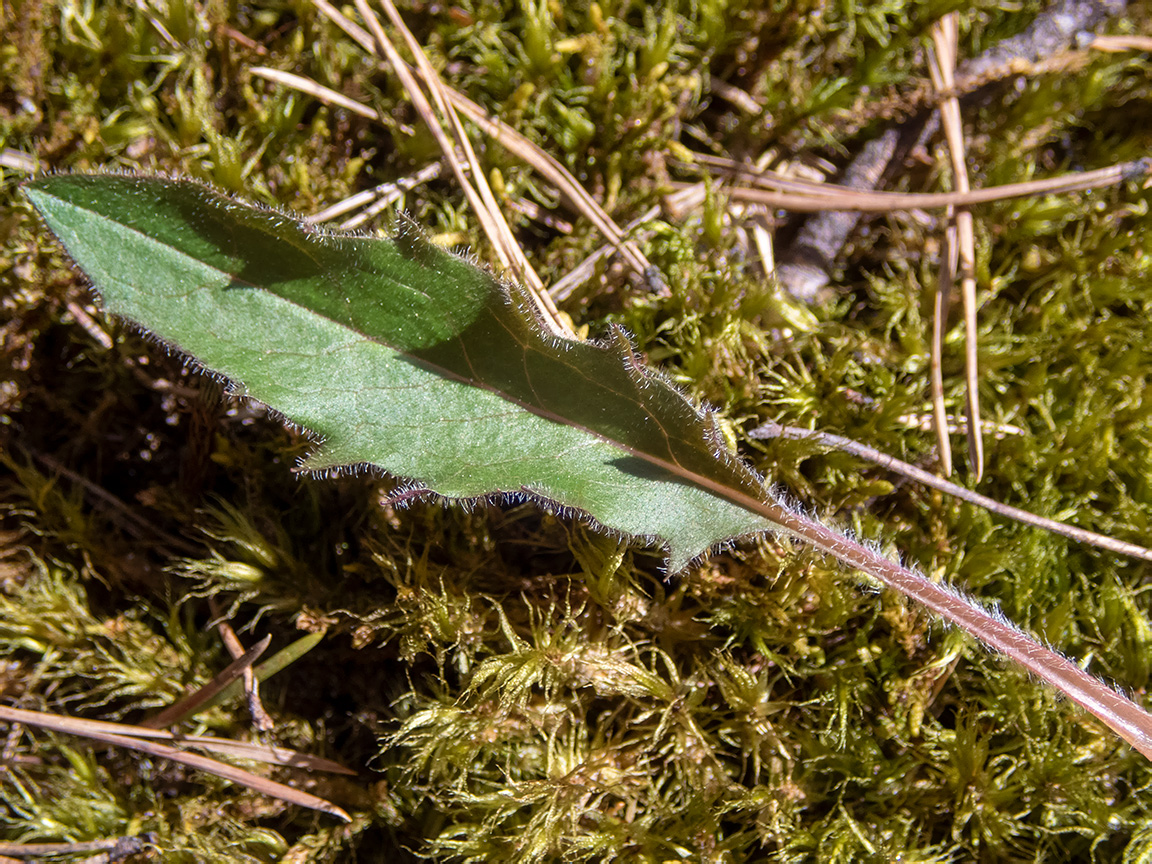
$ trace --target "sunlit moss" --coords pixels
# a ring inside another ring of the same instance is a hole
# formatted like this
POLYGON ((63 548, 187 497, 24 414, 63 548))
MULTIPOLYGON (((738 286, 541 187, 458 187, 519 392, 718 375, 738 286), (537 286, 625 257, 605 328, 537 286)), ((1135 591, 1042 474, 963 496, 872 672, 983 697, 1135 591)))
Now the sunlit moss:
MULTIPOLYGON (((310 778, 357 819, 350 829, 200 777, 65 738, 25 732, 1 788, 5 840, 63 841, 152 832, 166 861, 396 860, 891 861, 1138 859, 1148 851, 1148 765, 1077 711, 921 611, 779 538, 739 545, 673 582, 664 580, 657 553, 525 506, 389 503, 393 483, 378 477, 300 478, 290 470, 311 444, 91 308, 98 333, 76 315, 90 300, 63 257, 42 238, 7 166, 0 177, 0 289, 3 314, 0 637, 5 695, 26 705, 134 721, 212 676, 227 660, 210 628, 210 598, 283 646, 305 628, 325 641, 264 688, 282 738, 361 770, 348 785, 310 778), (141 526, 54 464, 68 469, 145 518, 141 526)), ((932 577, 959 582, 1050 643, 1141 698, 1149 681, 1147 568, 998 520, 805 441, 747 441, 745 432, 767 419, 845 434, 909 460, 932 464, 927 344, 940 224, 900 214, 871 220, 847 251, 831 303, 809 310, 782 296, 739 245, 720 186, 683 222, 661 215, 637 236, 669 287, 657 294, 609 259, 564 307, 579 326, 627 325, 641 350, 694 397, 721 409, 721 428, 759 468, 829 520, 897 548, 932 577)), ((659 201, 685 147, 753 159, 771 148, 790 159, 843 161, 884 123, 917 105, 926 26, 957 3, 641 3, 476 2, 403 11, 445 78, 559 158, 622 224, 659 201), (743 88, 762 108, 738 111, 711 91, 711 79, 743 88)), ((51 169, 125 168, 194 174, 252 198, 312 212, 356 190, 410 174, 439 157, 395 81, 309 4, 69 4, 19 3, 0 49, 0 146, 34 153, 51 169), (295 72, 372 105, 381 126, 248 75, 254 64, 295 72)), ((1149 192, 1133 184, 1107 192, 1007 202, 977 209, 982 402, 990 422, 985 494, 1138 543, 1150 528, 1149 192)), ((999 83, 965 108, 969 168, 980 186, 1143 157, 1151 144, 1147 60, 1140 54, 1081 53, 999 83)), ((604 241, 583 219, 569 232, 514 215, 515 231, 547 283, 556 280, 604 241)), ((464 238, 485 261, 489 247, 454 183, 442 179, 405 196, 405 207, 434 233, 464 238)), ((960 56, 969 57, 1024 28, 1041 5, 979 3, 962 8, 960 56)), ((556 208, 556 194, 498 145, 484 143, 481 157, 501 174, 504 195, 556 208)), ((893 184, 947 186, 947 155, 936 140, 893 184)), ((950 327, 944 358, 948 411, 962 411, 963 333, 950 327)), ((234 735, 249 721, 241 703, 214 708, 210 723, 234 735)), ((1115 30, 1147 33, 1146 10, 1135 9, 1115 30)))

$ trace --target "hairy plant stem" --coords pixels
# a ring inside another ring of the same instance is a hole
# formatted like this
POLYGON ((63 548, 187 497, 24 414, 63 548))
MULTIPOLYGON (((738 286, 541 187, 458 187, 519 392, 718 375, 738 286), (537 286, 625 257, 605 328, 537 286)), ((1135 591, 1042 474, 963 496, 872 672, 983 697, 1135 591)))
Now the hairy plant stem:
POLYGON ((961 628, 989 647, 1000 652, 1092 714, 1147 758, 1152 759, 1152 715, 1068 660, 949 587, 937 584, 922 575, 891 560, 850 537, 796 512, 775 498, 758 499, 649 454, 645 456, 649 461, 683 477, 774 523, 777 530, 790 534, 846 564, 879 580, 886 586, 920 603, 950 623, 961 628))
POLYGON ((880 580, 883 584, 920 603, 950 623, 961 628, 989 647, 1000 652, 1092 714, 1147 758, 1152 759, 1152 715, 1057 653, 952 589, 936 583, 837 531, 791 510, 788 506, 775 498, 759 499, 658 457, 623 447, 629 452, 719 495, 775 524, 776 529, 792 535, 848 565, 880 580))
POLYGON ((797 537, 849 565, 878 579, 887 586, 920 603, 949 622, 963 629, 988 646, 1002 653, 1091 713, 1142 754, 1152 759, 1152 715, 1063 657, 959 594, 885 557, 879 553, 815 521, 791 512, 780 503, 764 503, 759 510, 797 537))

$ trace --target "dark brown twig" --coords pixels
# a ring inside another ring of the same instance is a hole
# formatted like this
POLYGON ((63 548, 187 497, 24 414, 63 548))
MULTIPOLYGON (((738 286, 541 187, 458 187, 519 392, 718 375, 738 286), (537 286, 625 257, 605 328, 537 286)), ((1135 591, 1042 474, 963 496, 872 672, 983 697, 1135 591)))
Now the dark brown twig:
POLYGON ((117 861, 144 851, 148 846, 150 841, 145 837, 120 837, 102 840, 70 843, 34 843, 24 844, 20 843, 0 842, 0 854, 21 858, 95 852, 105 852, 104 861, 117 861))

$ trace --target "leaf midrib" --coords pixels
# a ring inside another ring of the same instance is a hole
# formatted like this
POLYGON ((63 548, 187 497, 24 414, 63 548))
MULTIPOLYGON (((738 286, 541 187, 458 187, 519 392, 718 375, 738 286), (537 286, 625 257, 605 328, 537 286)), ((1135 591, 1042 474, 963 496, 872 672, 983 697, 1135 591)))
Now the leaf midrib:
MULTIPOLYGON (((468 377, 397 347, 386 341, 319 312, 267 288, 242 279, 169 244, 164 243, 133 226, 97 212, 65 201, 66 205, 94 215, 136 235, 147 243, 250 289, 264 292, 282 302, 388 350, 434 375, 489 392, 501 399, 535 416, 584 433, 623 453, 633 456, 778 525, 780 508, 689 469, 680 464, 636 448, 592 428, 539 406, 534 405, 480 380, 468 377)), ((293 244, 322 270, 321 264, 306 245, 293 244)), ((468 358, 467 348, 458 338, 454 337, 460 345, 464 358, 468 358)), ((531 350, 515 339, 515 334, 509 331, 509 337, 521 345, 522 350, 531 350)), ((206 285, 192 290, 214 290, 206 285)), ((667 440, 667 430, 660 424, 662 433, 667 440)), ((407 290, 416 290, 406 283, 402 283, 407 290)), ((717 458, 723 458, 727 454, 714 453, 717 458)), ((546 498, 543 493, 527 490, 546 498)), ((507 330, 503 321, 496 321, 507 330)))

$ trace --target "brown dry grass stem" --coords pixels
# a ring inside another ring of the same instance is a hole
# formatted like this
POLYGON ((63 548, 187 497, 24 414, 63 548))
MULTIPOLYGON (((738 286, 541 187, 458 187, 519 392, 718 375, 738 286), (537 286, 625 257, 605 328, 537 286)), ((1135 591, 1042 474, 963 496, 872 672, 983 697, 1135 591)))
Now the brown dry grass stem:
POLYGON ((748 432, 750 438, 765 440, 776 438, 808 440, 855 455, 919 483, 1007 518, 1118 554, 1152 562, 1152 549, 1123 541, 1040 516, 996 501, 873 448, 840 435, 769 423, 748 432))
MULTIPOLYGON (((216 627, 226 648, 235 663, 243 663, 241 672, 249 713, 256 729, 267 733, 275 728, 275 724, 264 708, 259 695, 258 683, 252 668, 256 658, 248 656, 252 653, 246 650, 228 621, 223 618, 224 614, 217 599, 211 596, 209 603, 213 616, 217 619, 216 627)), ((262 645, 265 650, 271 639, 267 636, 256 645, 262 645)))
MULTIPOLYGON (((947 254, 941 264, 949 271, 949 279, 941 279, 937 289, 936 320, 940 321, 947 311, 947 295, 943 289, 959 277, 965 324, 965 373, 967 393, 968 450, 976 481, 981 479, 983 472, 983 441, 980 425, 979 386, 974 224, 971 212, 964 208, 956 208, 949 221, 955 228, 957 259, 947 254)), ((942 95, 954 89, 959 35, 959 13, 952 12, 934 24, 931 31, 935 51, 928 51, 930 73, 935 87, 942 95)), ((956 192, 970 192, 959 100, 953 93, 942 100, 939 109, 952 163, 956 192)), ((934 395, 937 434, 941 445, 941 454, 951 453, 943 407, 942 380, 934 395)), ((942 338, 933 340, 933 350, 942 353, 942 338)), ((945 474, 949 473, 950 465, 945 464, 945 474)))
MULTIPOLYGON (((723 192, 732 201, 756 203, 793 212, 819 212, 833 210, 878 213, 888 213, 918 209, 928 210, 970 206, 1020 198, 1070 193, 1106 187, 1152 175, 1152 159, 1142 159, 1085 172, 1073 172, 1055 177, 976 189, 965 192, 909 193, 865 191, 844 186, 785 177, 771 171, 758 171, 729 159, 702 154, 693 154, 694 160, 719 175, 730 176, 737 173, 757 186, 725 185, 723 192)), ((673 183, 676 208, 683 208, 704 197, 703 183, 673 183)))
MULTIPOLYGON (((416 70, 428 92, 432 96, 438 116, 434 118, 421 115, 427 123, 447 121, 458 146, 462 149, 472 172, 473 181, 482 201, 481 220, 489 222, 495 235, 494 239, 512 262, 512 269, 535 295, 543 290, 543 283, 512 234, 487 180, 486 174, 454 108, 446 96, 444 84, 420 45, 406 25, 391 0, 379 0, 395 29, 399 31, 416 62, 416 70)), ((367 9, 366 0, 356 0, 357 7, 369 22, 378 41, 383 34, 374 15, 367 9)), ((550 319, 555 319, 555 307, 547 303, 545 307, 550 319)), ((391 57, 399 57, 394 51, 391 57)))
POLYGON ((1094 50, 1111 53, 1116 53, 1132 51, 1143 52, 1152 52, 1152 36, 1130 35, 1105 35, 1094 37, 1089 47, 1094 50))
MULTIPOLYGON (((654 268, 635 244, 627 241, 626 234, 560 162, 510 126, 488 115, 481 107, 466 96, 448 85, 443 85, 445 95, 454 107, 465 115, 495 142, 526 163, 554 185, 575 210, 589 220, 617 249, 627 263, 639 275, 647 279, 654 268)), ((375 52, 373 36, 325 0, 311 0, 317 9, 367 51, 375 52)), ((312 87, 320 87, 313 82, 312 87)))
POLYGON ((393 69, 422 119, 433 135, 504 268, 526 286, 539 307, 541 316, 557 332, 564 333, 565 329, 550 299, 544 300, 543 285, 513 236, 486 181, 483 169, 454 111, 445 97, 442 83, 416 41, 387 0, 383 4, 394 24, 400 30, 416 60, 416 75, 405 63, 365 0, 355 0, 357 10, 367 23, 375 41, 375 53, 393 69), (471 170, 471 180, 456 153, 456 145, 461 147, 471 170), (450 138, 444 127, 445 122, 450 127, 455 143, 450 138), (416 79, 417 73, 423 81, 424 89, 416 79), (432 98, 431 103, 424 91, 425 87, 432 98))
POLYGON ((352 230, 365 223, 403 195, 440 176, 442 169, 442 162, 436 161, 430 163, 409 176, 393 182, 388 182, 352 195, 306 218, 309 223, 320 224, 330 221, 360 208, 364 208, 360 213, 340 223, 339 227, 343 230, 352 230))
POLYGON ((201 770, 268 796, 293 804, 327 813, 345 821, 352 821, 344 810, 318 797, 225 763, 164 744, 156 743, 157 739, 268 763, 348 774, 348 769, 324 759, 269 746, 245 744, 229 740, 192 736, 182 737, 171 733, 144 727, 78 718, 0 706, 0 721, 43 728, 141 752, 201 770))
MULTIPOLYGON (((562 301, 569 297, 578 286, 588 281, 592 276, 598 262, 617 249, 613 244, 604 244, 588 256, 547 289, 555 301, 562 301)), ((660 206, 653 206, 625 226, 624 230, 629 233, 660 216, 660 206)))
MULTIPOLYGON (((240 678, 244 678, 246 690, 251 691, 249 682, 252 666, 264 653, 271 641, 271 637, 267 636, 245 652, 241 647, 239 654, 233 654, 233 662, 203 687, 141 723, 140 727, 154 729, 163 729, 178 723, 185 718, 193 715, 231 683, 240 678)), ((232 633, 233 641, 237 637, 232 633)), ((228 645, 230 652, 233 646, 228 645)))
POLYGON ((930 379, 933 425, 937 440, 937 448, 941 473, 946 477, 952 475, 953 465, 943 378, 943 350, 949 302, 958 266, 958 245, 956 225, 951 221, 946 226, 937 284, 933 293, 932 332, 930 358, 930 379))

